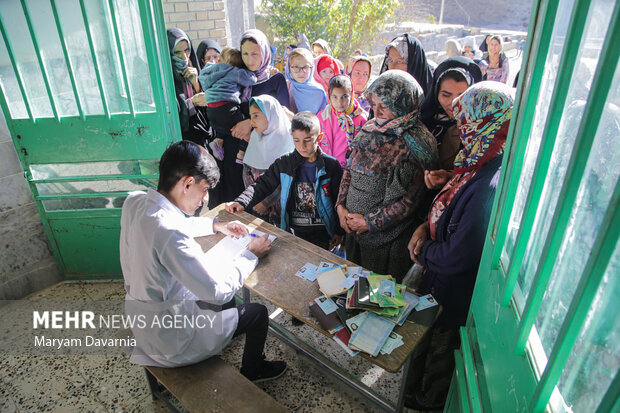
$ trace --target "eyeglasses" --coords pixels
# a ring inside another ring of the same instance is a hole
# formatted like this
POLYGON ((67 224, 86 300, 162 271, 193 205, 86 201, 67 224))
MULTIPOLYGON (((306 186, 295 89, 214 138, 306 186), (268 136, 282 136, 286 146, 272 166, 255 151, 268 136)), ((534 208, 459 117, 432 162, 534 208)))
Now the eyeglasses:
POLYGON ((302 67, 298 66, 290 66, 290 69, 292 73, 299 73, 300 71, 305 73, 309 73, 311 71, 312 67, 311 65, 307 65, 302 67))
POLYGON ((389 65, 393 64, 400 65, 405 65, 408 63, 402 59, 395 60, 389 57, 387 59, 387 64, 389 65))

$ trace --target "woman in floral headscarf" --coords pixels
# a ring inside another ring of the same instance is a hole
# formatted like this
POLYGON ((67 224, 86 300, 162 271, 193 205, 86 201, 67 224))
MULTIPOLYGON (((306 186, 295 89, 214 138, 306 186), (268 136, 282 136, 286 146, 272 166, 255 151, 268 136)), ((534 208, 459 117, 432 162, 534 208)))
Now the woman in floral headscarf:
POLYGON ((365 93, 371 102, 375 117, 366 123, 351 144, 351 153, 343 174, 337 204, 337 210, 341 225, 348 234, 345 243, 347 258, 375 272, 392 275, 400 282, 409 268, 411 263, 405 247, 414 227, 420 223, 430 201, 424 182, 423 173, 425 169, 437 168, 437 151, 435 139, 418 118, 423 97, 422 88, 411 75, 399 70, 390 70, 379 76, 365 93))
POLYGON ((511 88, 498 82, 484 81, 470 87, 453 102, 453 109, 464 147, 457 156, 454 165, 454 175, 437 195, 431 207, 427 222, 419 226, 412 237, 408 247, 412 259, 427 269, 417 290, 422 294, 431 293, 443 309, 425 343, 414 358, 412 365, 425 366, 423 376, 413 372, 412 384, 415 391, 405 403, 413 409, 440 409, 446 398, 454 366, 454 350, 460 346, 458 328, 465 324, 475 283, 497 184, 513 106, 514 96, 511 88))

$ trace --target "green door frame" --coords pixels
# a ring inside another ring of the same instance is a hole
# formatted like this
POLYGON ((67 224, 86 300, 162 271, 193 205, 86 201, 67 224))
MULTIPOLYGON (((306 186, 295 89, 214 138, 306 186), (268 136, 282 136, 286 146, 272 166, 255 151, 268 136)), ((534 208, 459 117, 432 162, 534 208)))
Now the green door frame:
MULTIPOLYGON (((556 143, 564 137, 558 133, 568 104, 569 86, 579 63, 581 48, 594 0, 575 0, 567 26, 544 127, 530 181, 525 170, 524 164, 535 117, 540 111, 539 100, 544 84, 554 29, 563 22, 556 20, 564 3, 560 0, 542 0, 533 3, 529 33, 502 171, 467 324, 461 331, 462 348, 455 353, 456 367, 445 412, 527 412, 558 411, 564 400, 559 380, 570 367, 568 363, 580 336, 593 327, 585 321, 596 314, 595 298, 605 287, 604 274, 616 276, 620 219, 620 183, 616 176, 603 209, 602 218, 583 267, 578 273, 576 287, 552 345, 542 363, 534 327, 546 294, 554 288, 550 279, 561 255, 571 221, 578 212, 579 192, 606 105, 611 95, 617 100, 618 64, 620 52, 620 3, 610 4, 613 8, 581 119, 565 173, 557 192, 557 203, 546 234, 535 233, 535 221, 543 206, 541 197, 556 143), (521 291, 518 283, 526 253, 534 238, 544 236, 539 260, 528 291, 521 291), (511 220, 517 208, 517 191, 523 187, 528 189, 514 244, 507 247, 511 220)), ((620 375, 616 370, 605 384, 594 405, 597 412, 620 411, 620 375)), ((617 319, 618 305, 615 301, 607 311, 612 320, 617 319)), ((620 360, 620 354, 615 354, 615 361, 620 360)), ((610 286, 617 291, 618 283, 610 286)))
POLYGON ((67 278, 115 278, 121 275, 119 258, 120 206, 129 192, 155 186, 158 178, 157 161, 167 146, 181 137, 161 0, 105 0, 99 3, 86 0, 50 0, 42 4, 27 0, 0 4, 0 27, 7 66, 0 78, 2 89, 0 104, 52 250, 61 271, 67 278), (55 75, 60 65, 70 84, 69 94, 77 110, 70 114, 63 113, 61 87, 55 75), (95 96, 88 94, 80 65, 89 61, 96 80, 95 96), (44 44, 49 44, 50 30, 57 36, 60 55, 52 64, 44 44), (76 26, 88 45, 79 56, 70 40, 76 37, 76 26), (25 50, 34 49, 33 61, 20 60, 15 48, 25 43, 25 50), (27 33, 18 33, 12 20, 22 20, 26 23, 27 33), (34 91, 32 77, 40 76, 45 89, 34 91), (142 79, 145 91, 138 97, 133 83, 142 79), (142 53, 136 57, 129 45, 144 45, 142 53), (87 99, 97 100, 100 110, 89 110, 87 99), (119 20, 128 18, 135 24, 134 32, 119 20), (42 116, 42 108, 48 104, 52 111, 42 116), (73 10, 72 21, 67 21, 66 12, 73 10), (40 9, 44 5, 50 11, 43 15, 40 9), (109 74, 111 66, 119 69, 109 74), (110 103, 116 98, 116 108, 110 103))

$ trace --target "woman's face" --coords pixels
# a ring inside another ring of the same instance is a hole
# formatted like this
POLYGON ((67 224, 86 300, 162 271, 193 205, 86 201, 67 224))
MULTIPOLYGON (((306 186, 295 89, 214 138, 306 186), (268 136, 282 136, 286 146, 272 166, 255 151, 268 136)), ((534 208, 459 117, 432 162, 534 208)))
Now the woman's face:
POLYGON ((362 92, 364 89, 364 87, 368 81, 370 74, 370 64, 365 61, 358 61, 353 67, 351 74, 351 79, 354 91, 358 92, 362 92))
POLYGON ((242 59, 246 67, 251 71, 256 71, 260 68, 262 61, 261 53, 260 48, 258 44, 250 40, 246 40, 241 47, 242 59))
POLYGON ((452 109, 452 104, 453 100, 464 92, 468 87, 467 81, 457 81, 449 78, 441 81, 437 98, 440 104, 445 112, 449 117, 454 119, 454 115, 452 109))
POLYGON ((325 53, 323 48, 320 45, 316 44, 312 46, 312 50, 314 57, 316 57, 320 55, 325 53))
POLYGON ((389 70, 397 69, 407 71, 407 63, 400 54, 394 47, 390 47, 388 53, 388 57, 387 62, 389 70))
POLYGON ((323 81, 327 84, 329 84, 329 82, 334 75, 334 72, 332 68, 329 67, 324 69, 319 72, 319 75, 323 81))
POLYGON ((269 125, 268 120, 266 116, 260 109, 256 104, 252 104, 249 109, 251 124, 252 128, 258 133, 263 133, 267 129, 269 125))
POLYGON ((289 59, 289 69, 294 80, 300 83, 305 83, 309 78, 311 74, 313 65, 303 56, 296 55, 289 59))
POLYGON ((209 63, 218 63, 220 60, 220 53, 216 51, 218 50, 212 49, 207 49, 207 50, 204 55, 203 62, 204 64, 209 63))
POLYGON ((182 60, 187 61, 189 58, 191 51, 189 44, 186 40, 182 40, 174 47, 173 51, 173 55, 182 60))
POLYGON ((501 51, 501 46, 499 42, 495 39, 491 38, 488 43, 489 53, 489 54, 498 55, 501 51))
POLYGON ((382 124, 389 120, 394 119, 395 115, 392 112, 383 102, 380 98, 373 94, 371 97, 371 106, 375 116, 376 121, 378 124, 382 124))
POLYGON ((351 103, 351 92, 344 88, 333 88, 330 94, 330 102, 332 106, 336 112, 343 112, 347 110, 351 103))

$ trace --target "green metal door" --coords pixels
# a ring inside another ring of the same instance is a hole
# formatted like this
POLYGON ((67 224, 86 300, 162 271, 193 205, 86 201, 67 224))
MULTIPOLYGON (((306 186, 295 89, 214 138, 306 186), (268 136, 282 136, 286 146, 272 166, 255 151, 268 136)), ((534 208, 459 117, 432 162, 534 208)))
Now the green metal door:
POLYGON ((128 192, 157 184, 157 161, 169 143, 180 139, 180 135, 163 14, 159 0, 14 0, 0 2, 0 29, 3 41, 0 45, 0 81, 2 88, 0 103, 60 270, 68 277, 121 273, 118 252, 120 208, 128 192))
POLYGON ((543 0, 534 2, 527 46, 501 178, 466 327, 461 329, 462 349, 456 352, 457 366, 445 411, 498 412, 620 412, 620 245, 618 241, 620 230, 620 77, 618 66, 620 47, 620 3, 613 0, 543 0))

